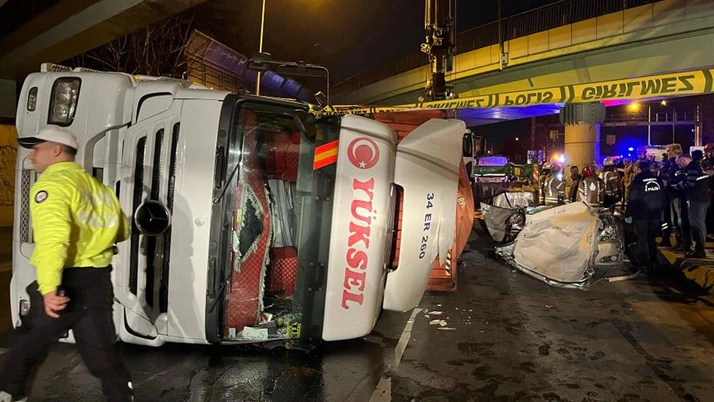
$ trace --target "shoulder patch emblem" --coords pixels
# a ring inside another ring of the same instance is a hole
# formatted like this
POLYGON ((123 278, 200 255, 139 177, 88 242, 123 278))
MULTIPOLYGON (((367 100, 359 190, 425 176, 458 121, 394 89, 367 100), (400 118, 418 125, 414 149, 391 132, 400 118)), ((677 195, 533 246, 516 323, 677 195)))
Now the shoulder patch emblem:
POLYGON ((35 202, 37 203, 41 203, 45 201, 48 197, 48 193, 44 190, 40 190, 35 196, 35 202))

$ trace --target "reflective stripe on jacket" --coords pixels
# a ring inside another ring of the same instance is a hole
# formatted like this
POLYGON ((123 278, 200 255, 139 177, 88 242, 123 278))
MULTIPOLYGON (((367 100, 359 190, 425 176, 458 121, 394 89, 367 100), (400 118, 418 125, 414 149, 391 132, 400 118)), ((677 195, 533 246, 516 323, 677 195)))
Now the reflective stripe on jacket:
POLYGON ((48 167, 31 189, 30 212, 35 245, 30 263, 36 267, 40 294, 45 294, 55 290, 61 283, 63 267, 105 267, 110 265, 113 255, 113 244, 128 239, 130 232, 129 220, 122 212, 118 199, 112 190, 100 183, 75 162, 59 162, 48 167))
POLYGON ((576 201, 580 202, 584 202, 594 207, 599 207, 603 205, 605 193, 605 184, 603 180, 594 176, 590 176, 582 179, 579 185, 576 201))
POLYGON ((605 184, 605 195, 618 198, 620 197, 620 180, 619 175, 616 171, 612 170, 604 170, 602 173, 602 179, 605 184))
POLYGON ((565 183, 562 179, 558 178, 556 174, 550 173, 546 178, 544 184, 544 196, 545 204, 550 205, 558 204, 559 202, 564 200, 565 192, 565 183))

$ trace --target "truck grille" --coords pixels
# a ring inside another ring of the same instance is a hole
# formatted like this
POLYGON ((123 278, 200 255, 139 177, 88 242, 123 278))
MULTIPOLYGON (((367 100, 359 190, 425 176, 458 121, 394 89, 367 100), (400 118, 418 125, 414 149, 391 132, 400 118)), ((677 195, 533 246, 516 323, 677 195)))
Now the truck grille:
POLYGON ((29 206, 29 197, 31 188, 34 181, 34 172, 31 170, 22 170, 21 175, 21 183, 20 218, 19 233, 21 242, 29 243, 33 241, 31 230, 29 206))
MULTIPOLYGON (((144 172, 146 145, 146 136, 138 140, 136 148, 136 161, 134 169, 134 185, 132 211, 136 211, 142 201, 144 181, 144 172)), ((132 227, 130 259, 129 286, 130 292, 137 295, 138 279, 139 257, 140 233, 133 219, 132 220, 132 227)))

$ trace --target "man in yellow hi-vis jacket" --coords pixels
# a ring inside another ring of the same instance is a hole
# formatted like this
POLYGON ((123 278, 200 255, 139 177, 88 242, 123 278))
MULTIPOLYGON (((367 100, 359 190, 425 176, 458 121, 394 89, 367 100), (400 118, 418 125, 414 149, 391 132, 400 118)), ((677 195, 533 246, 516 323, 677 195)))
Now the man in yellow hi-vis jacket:
POLYGON ((114 343, 116 336, 112 315, 113 291, 110 275, 114 244, 128 238, 130 230, 129 221, 122 211, 118 200, 113 191, 96 180, 73 161, 79 145, 71 131, 50 125, 33 137, 18 138, 20 146, 32 149, 28 157, 35 171, 41 175, 31 189, 30 212, 35 245, 31 261, 37 272, 37 281, 27 288, 31 301, 30 311, 16 331, 16 341, 7 355, 0 374, 0 401, 22 401, 27 391, 29 373, 34 365, 63 334, 72 328, 79 353, 92 374, 101 380, 103 391, 108 401, 132 401, 132 387, 129 374, 115 354, 114 343))

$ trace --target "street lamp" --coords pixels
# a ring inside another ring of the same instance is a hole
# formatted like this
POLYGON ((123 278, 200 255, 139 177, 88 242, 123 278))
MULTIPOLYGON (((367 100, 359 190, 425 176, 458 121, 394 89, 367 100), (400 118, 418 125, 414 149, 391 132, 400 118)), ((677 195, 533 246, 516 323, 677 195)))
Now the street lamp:
MULTIPOLYGON (((261 24, 259 44, 259 53, 262 53, 263 41, 264 32, 265 14, 266 0, 263 0, 262 3, 261 24)), ((256 89, 256 95, 260 95, 260 91, 261 73, 260 71, 257 72, 256 89)))
MULTIPOLYGON (((647 143, 649 147, 651 144, 651 106, 648 102, 647 107, 648 114, 647 129, 647 143)), ((639 111, 641 106, 639 103, 635 102, 628 105, 629 110, 634 112, 638 112, 639 111)))

